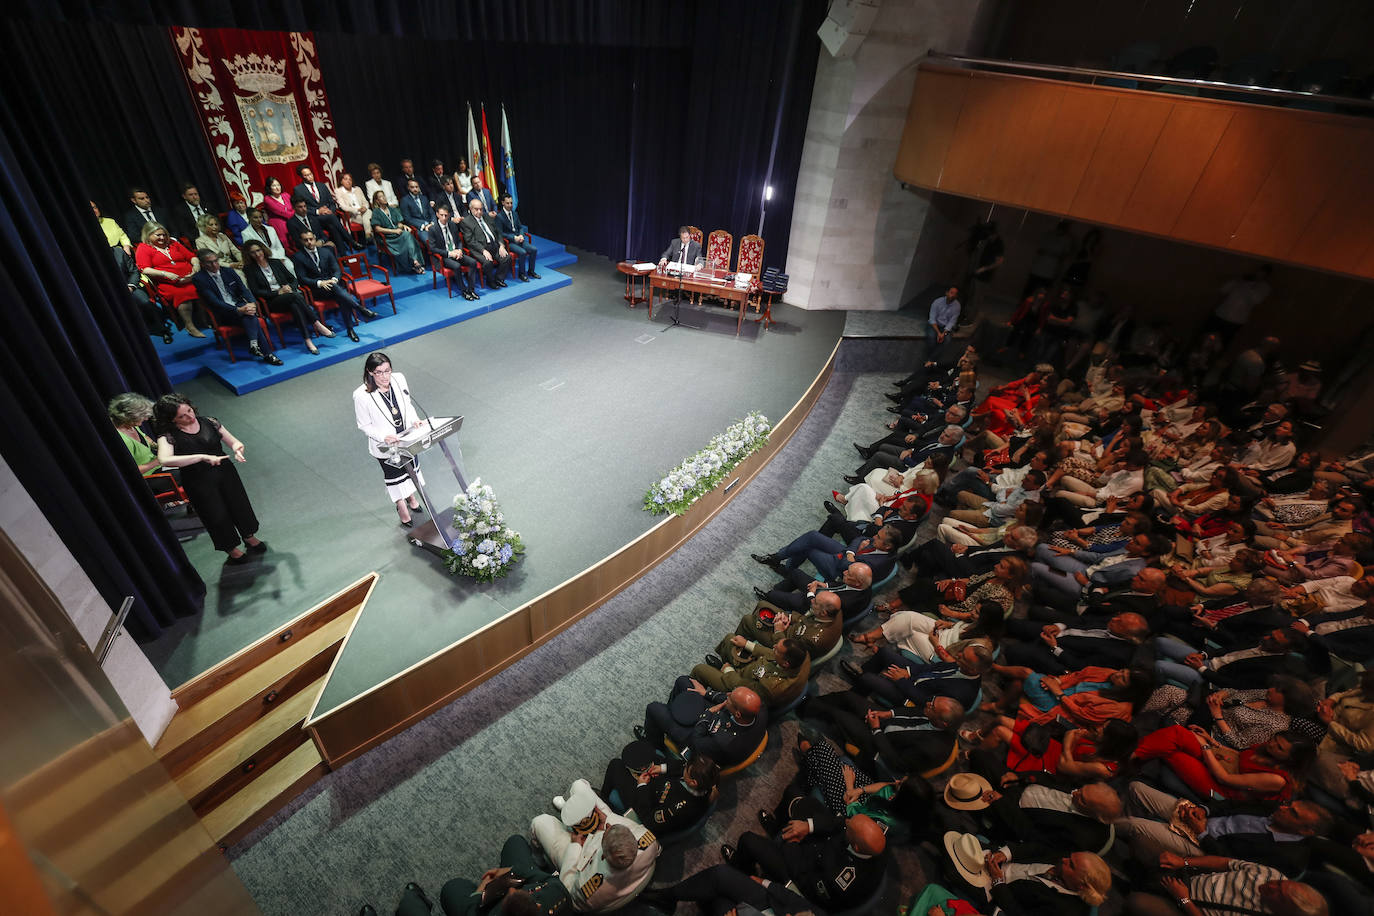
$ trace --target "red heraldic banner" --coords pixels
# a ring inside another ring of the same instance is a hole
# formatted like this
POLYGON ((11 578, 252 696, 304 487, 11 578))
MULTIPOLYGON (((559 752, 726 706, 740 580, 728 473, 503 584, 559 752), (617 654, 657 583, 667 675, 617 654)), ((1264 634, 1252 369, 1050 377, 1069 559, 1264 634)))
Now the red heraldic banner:
POLYGON ((236 192, 252 205, 260 204, 268 178, 278 178, 287 196, 298 182, 297 167, 310 166, 316 179, 337 188, 343 167, 312 33, 218 29, 171 28, 170 32, 207 139, 219 169, 226 201, 236 192))

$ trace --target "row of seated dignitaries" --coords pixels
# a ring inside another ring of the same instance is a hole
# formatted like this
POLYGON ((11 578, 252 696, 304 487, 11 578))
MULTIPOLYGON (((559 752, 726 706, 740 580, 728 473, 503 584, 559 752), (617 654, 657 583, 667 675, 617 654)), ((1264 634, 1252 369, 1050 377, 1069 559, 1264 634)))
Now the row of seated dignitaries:
MULTIPOLYGON (((216 281, 210 286, 219 296, 208 297, 196 279, 206 250, 213 252, 219 265, 236 273, 246 293, 254 293, 252 243, 265 247, 271 289, 297 285, 338 308, 349 336, 358 317, 368 317, 347 288, 337 258, 364 251, 371 240, 399 272, 424 273, 428 252, 457 278, 464 298, 477 299, 475 276, 481 274, 488 289, 502 288, 508 276, 525 283, 536 278, 537 251, 509 193, 494 199, 478 177, 462 182, 463 174, 402 178, 400 198, 374 163, 365 194, 345 172, 338 188, 318 180, 307 165, 297 169, 299 181, 288 194, 279 180, 270 178, 256 207, 235 192, 224 217, 190 182, 183 185, 181 199, 170 206, 155 205, 146 187, 130 188, 129 207, 119 222, 104 215, 93 200, 90 205, 127 287, 131 307, 138 313, 149 333, 170 343, 178 326, 198 338, 210 319, 222 326, 244 327, 254 354, 272 363, 261 351, 258 326, 249 303, 231 301, 216 281), (309 256, 316 269, 302 274, 300 252, 319 251, 309 256)), ((317 352, 311 339, 326 335, 315 323, 328 328, 323 309, 282 301, 280 310, 296 322, 309 353, 317 352)))
MULTIPOLYGON (((1370 497, 1374 454, 1328 458, 1298 443, 1283 400, 1219 410, 1160 365, 1123 370, 1108 351, 1069 380, 1049 364, 978 396, 978 354, 967 348, 943 362, 924 360, 894 386, 894 419, 858 452, 864 464, 820 504, 814 528, 753 555, 772 574, 754 586, 755 605, 739 619, 722 620, 720 640, 646 708, 632 738, 608 763, 599 787, 579 778, 501 852, 500 866, 475 881, 454 878, 438 895, 444 912, 608 909, 630 898, 669 914, 686 900, 714 912, 828 913, 872 907, 897 878, 914 894, 906 913, 1090 916, 1094 911, 1195 916, 1314 916, 1372 911, 1374 884, 1374 670, 1374 573, 1370 497), (652 861, 664 846, 690 840, 717 803, 719 782, 745 765, 760 771, 772 760, 778 800, 719 848, 719 859, 678 881, 654 883, 652 861), (793 747, 764 756, 771 722, 793 747)), ((428 896, 412 885, 401 901, 405 913, 431 912, 428 896)))

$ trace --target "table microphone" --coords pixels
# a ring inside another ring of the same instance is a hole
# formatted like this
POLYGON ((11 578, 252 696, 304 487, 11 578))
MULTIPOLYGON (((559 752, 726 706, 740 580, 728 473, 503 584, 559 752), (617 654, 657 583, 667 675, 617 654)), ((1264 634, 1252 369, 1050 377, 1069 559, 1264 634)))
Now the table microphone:
POLYGON ((413 398, 408 389, 403 388, 402 392, 410 399, 426 414, 425 419, 429 426, 430 431, 433 432, 432 418, 419 402, 418 399, 413 398))

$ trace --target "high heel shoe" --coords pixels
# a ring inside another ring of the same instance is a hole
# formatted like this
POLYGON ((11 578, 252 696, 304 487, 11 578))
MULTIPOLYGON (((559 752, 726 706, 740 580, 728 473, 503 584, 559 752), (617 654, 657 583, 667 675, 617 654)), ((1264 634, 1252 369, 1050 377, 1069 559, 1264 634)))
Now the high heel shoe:
POLYGON ((423 504, 418 504, 416 505, 410 505, 409 508, 412 513, 424 514, 424 508, 423 504))
POLYGON ((306 345, 307 351, 312 355, 319 355, 320 351, 312 342, 308 341, 307 340, 306 345))

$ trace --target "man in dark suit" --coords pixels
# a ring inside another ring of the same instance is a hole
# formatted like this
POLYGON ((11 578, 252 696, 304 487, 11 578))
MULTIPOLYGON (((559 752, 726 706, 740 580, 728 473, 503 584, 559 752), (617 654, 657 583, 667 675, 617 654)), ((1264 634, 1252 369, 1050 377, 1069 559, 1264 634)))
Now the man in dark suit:
POLYGON ((904 706, 895 709, 880 708, 856 691, 846 690, 808 698, 803 708, 807 717, 815 716, 829 724, 831 736, 841 743, 853 744, 858 750, 861 764, 872 765, 878 755, 895 771, 902 773, 920 773, 945 763, 956 745, 956 728, 964 718, 965 706, 951 697, 936 697, 918 709, 904 706))
POLYGON ((875 580, 881 581, 895 568, 896 552, 901 548, 899 528, 889 525, 870 538, 858 538, 843 546, 832 538, 815 531, 806 532, 774 553, 762 555, 750 554, 755 561, 771 568, 780 575, 784 575, 808 561, 827 580, 838 578, 849 564, 860 561, 867 563, 875 580))
POLYGON ((855 692, 871 697, 880 697, 897 708, 910 701, 918 709, 936 697, 950 697, 966 708, 972 707, 981 687, 982 676, 992 667, 992 653, 985 645, 973 644, 965 646, 947 660, 937 658, 926 664, 917 664, 893 645, 882 646, 861 665, 849 660, 841 661, 841 669, 853 682, 855 692))
POLYGON ((943 428, 936 439, 905 448, 886 446, 873 453, 871 457, 851 475, 844 478, 848 483, 855 484, 863 482, 864 477, 873 470, 892 467, 912 468, 939 454, 952 454, 964 437, 964 431, 961 426, 950 424, 943 428))
POLYGON ((827 911, 834 912, 856 907, 875 892, 887 867, 886 837, 881 827, 868 816, 860 814, 845 819, 824 817, 824 803, 819 803, 819 808, 801 812, 816 815, 805 820, 791 820, 784 827, 780 838, 750 832, 739 837, 738 848, 722 845, 722 858, 735 868, 748 874, 757 867, 766 879, 780 883, 793 882, 803 895, 827 911))
POLYGON ((1117 668, 1129 667, 1138 648, 1149 634, 1149 623, 1139 614, 1127 612, 1110 617, 1105 626, 1075 626, 1035 621, 1010 619, 1006 621, 1006 639, 1003 650, 1006 663, 1031 667, 1035 671, 1056 675, 1094 665, 1117 668))
POLYGON ((1067 792, 1042 785, 1015 784, 1001 791, 992 791, 988 813, 992 826, 994 844, 1001 844, 1024 840, 1034 840, 1052 854, 1059 850, 1097 850, 1106 845, 1110 832, 1110 825, 1123 814, 1123 804, 1117 792, 1105 782, 1092 782, 1067 792))
POLYGON ((497 215, 497 223, 507 247, 511 252, 518 270, 517 277, 522 283, 530 279, 542 279, 534 270, 538 251, 533 244, 528 228, 520 219, 513 205, 513 197, 508 193, 502 193, 500 200, 500 209, 497 215))
POLYGON ((235 272, 220 269, 217 254, 210 249, 200 249, 197 254, 201 268, 192 278, 202 303, 215 313, 217 323, 226 326, 241 326, 249 342, 250 353, 272 366, 279 366, 283 363, 275 354, 263 352, 260 342, 260 322, 256 303, 235 272))
POLYGON ((491 191, 485 186, 483 177, 479 174, 472 177, 472 187, 466 196, 466 201, 470 203, 475 200, 480 201, 483 206, 483 211, 489 215, 493 214, 497 207, 491 191))
POLYGON ((298 281, 312 290, 315 298, 331 300, 338 304, 350 340, 358 343, 359 339, 354 326, 356 322, 355 313, 370 320, 378 317, 375 312, 362 306, 343 283, 339 263, 333 251, 326 247, 319 246, 315 234, 307 232, 300 235, 300 249, 292 255, 298 281))
POLYGON ((305 201, 310 211, 318 220, 321 226, 334 242, 336 252, 349 253, 358 249, 352 234, 340 219, 333 208, 335 198, 332 190, 326 182, 315 182, 312 169, 304 165, 297 168, 297 174, 302 180, 292 191, 292 202, 305 201))
POLYGON ((442 201, 443 184, 446 179, 451 180, 445 173, 443 160, 436 158, 431 160, 431 171, 423 177, 421 184, 421 190, 429 199, 433 207, 437 208, 442 201))
POLYGON ((872 600, 872 568, 865 562, 856 562, 848 565, 838 578, 824 582, 819 582, 799 569, 790 569, 783 573, 783 580, 767 591, 754 587, 756 597, 771 604, 788 613, 805 613, 821 592, 833 593, 839 598, 841 613, 845 620, 851 619, 866 609, 872 600))
POLYGON ((918 579, 938 580, 964 578, 992 570, 999 561, 1008 556, 1017 556, 1029 562, 1038 543, 1038 534, 1033 526, 1015 525, 1005 533, 1001 543, 985 546, 951 545, 935 537, 902 554, 900 561, 904 567, 918 570, 918 579))
POLYGON ((451 221, 451 213, 447 204, 440 203, 436 216, 436 222, 432 224, 424 235, 427 246, 432 253, 439 255, 445 268, 452 271, 459 283, 463 298, 473 302, 479 298, 475 291, 473 275, 477 269, 477 262, 465 253, 462 247, 459 225, 451 221))
POLYGON ((662 254, 659 261, 659 267, 663 269, 668 263, 693 265, 702 252, 701 245, 692 239, 689 228, 685 226, 681 226, 678 231, 678 237, 672 241, 662 254))
POLYGON ((503 279, 510 269, 511 257, 502 240, 494 221, 486 212, 483 202, 469 194, 469 215, 463 219, 461 229, 464 245, 475 259, 483 271, 484 281, 489 288, 502 288, 507 285, 503 279))
POLYGON ((130 189, 129 196, 132 207, 122 216, 121 223, 132 244, 136 247, 142 240, 143 227, 149 223, 160 223, 171 232, 170 222, 171 212, 153 208, 148 191, 144 187, 135 186, 130 189))
POLYGON ((726 693, 710 691, 702 684, 690 677, 682 676, 676 680, 668 703, 652 702, 646 707, 644 724, 633 729, 636 737, 661 746, 666 736, 680 749, 689 747, 694 755, 705 755, 725 768, 743 762, 759 745, 766 733, 767 716, 760 696, 748 687, 738 687, 726 693))
POLYGON ((324 234, 323 227, 319 219, 312 211, 307 201, 298 199, 293 201, 295 214, 287 223, 288 234, 292 247, 298 251, 301 247, 301 236, 307 233, 314 235, 320 245, 337 251, 335 243, 327 239, 324 234))
POLYGON ((420 183, 421 177, 415 173, 412 160, 408 159, 404 159, 399 162, 401 174, 398 184, 400 188, 405 188, 409 181, 414 180, 420 183))
POLYGON ((445 175, 439 187, 431 196, 431 202, 436 214, 440 206, 447 206, 455 219, 460 220, 467 211, 465 198, 457 191, 452 178, 445 175))
POLYGON ((427 233, 429 229, 437 220, 434 210, 422 192, 418 180, 412 178, 404 185, 405 189, 400 200, 400 206, 403 222, 423 234, 427 233))
MULTIPOLYGON (((439 911, 450 916, 501 916, 505 913, 561 914, 571 912, 571 899, 557 872, 545 869, 537 861, 529 840, 524 835, 514 835, 507 839, 500 853, 499 868, 489 870, 477 882, 461 877, 452 878, 443 885, 439 897, 439 911)), ((429 916, 434 910, 432 902, 419 885, 410 882, 406 887, 395 911, 396 916, 429 916)), ((375 916, 375 911, 368 905, 360 913, 375 916)))
POLYGON ((182 185, 181 194, 182 200, 171 208, 169 219, 170 223, 167 227, 174 236, 187 242, 194 248, 195 242, 201 232, 199 222, 203 217, 213 213, 209 206, 202 203, 200 193, 195 185, 189 182, 182 185))
POLYGON ((618 794, 621 804, 616 811, 633 810, 643 824, 660 833, 681 830, 697 822, 709 810, 719 778, 719 766, 707 756, 695 755, 688 761, 661 758, 656 746, 649 741, 636 739, 624 748, 619 756, 611 760, 606 769, 599 795, 603 799, 610 799, 613 792, 618 794))

